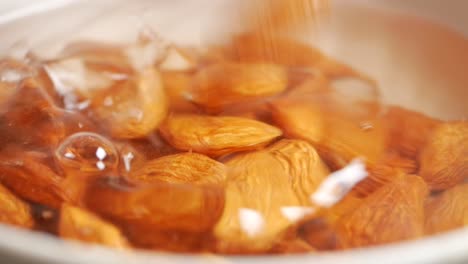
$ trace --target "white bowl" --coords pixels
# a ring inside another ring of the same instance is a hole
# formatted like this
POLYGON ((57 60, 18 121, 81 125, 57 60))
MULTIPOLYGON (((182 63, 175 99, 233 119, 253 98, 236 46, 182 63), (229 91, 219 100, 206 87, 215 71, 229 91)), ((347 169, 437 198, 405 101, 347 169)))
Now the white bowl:
MULTIPOLYGON (((340 0, 336 0, 330 17, 319 31, 310 34, 310 41, 329 53, 376 78, 382 89, 383 99, 388 102, 405 106, 444 119, 466 119, 468 115, 468 24, 468 1, 412 0, 340 0)), ((233 15, 232 6, 235 0, 142 0, 138 1, 112 0, 51 1, 45 0, 50 4, 36 3, 0 17, 0 54, 19 53, 30 48, 44 55, 54 55, 65 43, 78 39, 89 38, 106 41, 124 41, 132 38, 142 23, 149 24, 165 38, 178 43, 191 44, 201 44, 212 37, 208 32, 217 32, 224 27, 219 18, 233 15)), ((3 263, 215 263, 312 263, 316 264, 337 263, 357 264, 374 263, 468 263, 468 229, 461 229, 448 233, 419 240, 376 247, 338 252, 289 256, 225 257, 206 255, 188 255, 141 251, 121 252, 95 246, 65 242, 50 236, 0 225, 0 256, 3 263)))

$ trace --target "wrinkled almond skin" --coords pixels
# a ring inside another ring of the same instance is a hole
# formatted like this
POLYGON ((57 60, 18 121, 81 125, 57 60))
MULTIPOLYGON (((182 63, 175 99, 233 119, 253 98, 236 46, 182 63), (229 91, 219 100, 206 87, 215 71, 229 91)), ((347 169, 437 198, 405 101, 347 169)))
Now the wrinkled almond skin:
POLYGON ((118 83, 96 95, 92 103, 93 112, 96 116, 98 120, 104 122, 110 131, 112 136, 118 138, 140 138, 146 136, 156 129, 166 116, 168 111, 168 102, 159 73, 154 69, 147 69, 139 74, 133 79, 118 83))
POLYGON ((0 221, 1 223, 13 225, 26 228, 33 228, 34 222, 29 205, 24 202, 18 198, 6 188, 0 185, 0 221))
POLYGON ((330 173, 330 172, 319 156, 316 150, 310 144, 305 141, 299 140, 292 140, 284 139, 266 149, 282 166, 284 171, 289 172, 290 184, 300 201, 304 205, 308 205, 310 200, 310 196, 330 173))
POLYGON ((268 251, 273 245, 275 240, 281 237, 282 235, 291 224, 282 214, 280 210, 281 206, 289 206, 300 205, 300 201, 290 186, 289 177, 280 163, 271 155, 264 151, 260 151, 241 155, 236 157, 226 163, 228 170, 228 180, 226 188, 226 201, 223 214, 214 229, 214 233, 217 240, 216 251, 226 253, 254 252, 258 253, 268 251), (254 235, 249 235, 243 228, 241 224, 240 211, 243 208, 254 210, 260 214, 264 222, 254 235))
POLYGON ((468 184, 462 184, 445 191, 443 193, 428 199, 425 206, 426 219, 425 224, 425 228, 426 234, 434 234, 449 231, 453 229, 460 228, 468 225, 468 184))
POLYGON ((145 183, 156 183, 161 181, 171 183, 188 183, 200 185, 207 184, 218 184, 223 185, 226 178, 226 172, 225 165, 201 154, 193 153, 184 153, 180 154, 170 155, 149 161, 141 168, 130 173, 130 179, 145 183))
POLYGON ((419 238, 424 234, 424 202, 428 193, 428 189, 424 181, 418 176, 409 175, 404 178, 385 185, 372 194, 365 198, 362 204, 358 207, 342 217, 337 224, 342 240, 343 248, 356 247, 362 247, 419 238))
POLYGON ((219 156, 236 152, 261 148, 276 138, 282 135, 282 131, 277 128, 261 122, 249 119, 237 117, 221 117, 197 115, 182 114, 178 115, 172 115, 164 122, 160 128, 160 132, 163 138, 176 148, 181 150, 198 152, 210 156, 219 156))
POLYGON ((191 92, 191 100, 211 112, 218 112, 226 106, 251 100, 257 98, 271 96, 280 93, 286 89, 288 80, 286 71, 283 67, 273 64, 248 64, 226 63, 220 63, 211 65, 201 69, 194 77, 191 92))
POLYGON ((320 159, 312 146, 306 142, 299 140, 283 140, 264 150, 240 155, 233 158, 226 163, 228 170, 228 181, 226 191, 226 203, 223 215, 213 231, 218 239, 217 250, 221 252, 233 253, 246 251, 253 252, 263 252, 271 248, 277 240, 283 236, 289 227, 296 224, 282 215, 282 207, 297 206, 310 206, 309 197, 328 174, 328 170, 320 159), (258 234, 250 235, 243 228, 240 218, 239 213, 242 208, 249 208, 257 211, 264 218, 264 225, 262 229, 258 230, 258 234))
MULTIPOLYGON (((275 101, 271 105, 273 119, 278 126, 284 130, 286 137, 304 139, 316 147, 320 155, 332 169, 339 169, 345 166, 348 162, 357 157, 364 158, 366 162, 373 163, 377 162, 384 156, 387 136, 386 131, 379 119, 370 115, 358 113, 346 113, 345 111, 328 109, 326 104, 315 103, 306 101, 275 101), (363 129, 359 124, 365 121, 371 125, 371 129, 363 129)), ((331 100, 327 97, 320 97, 315 99, 331 100)), ((329 103, 339 104, 332 99, 329 103)))
POLYGON ((429 117, 417 112, 405 109, 395 106, 391 106, 385 114, 384 119, 388 126, 390 131, 389 144, 390 149, 396 150, 400 154, 411 159, 416 160, 421 150, 429 139, 430 135, 437 125, 441 123, 440 121, 429 117))
POLYGON ((119 179, 112 177, 99 179, 90 186, 87 192, 86 205, 99 214, 116 221, 125 222, 134 225, 139 225, 153 228, 159 230, 170 230, 186 232, 205 232, 211 229, 219 217, 223 209, 224 203, 224 193, 222 187, 209 185, 205 186, 199 186, 188 184, 175 184, 160 182, 161 183, 139 186, 131 186, 119 183, 119 179))
POLYGON ((63 179, 56 174, 53 170, 35 158, 24 155, 24 158, 5 160, 0 163, 0 182, 20 197, 25 200, 34 202, 54 208, 59 208, 62 203, 70 200, 67 194, 62 187, 61 183, 63 179))
POLYGON ((374 192, 383 186, 394 181, 400 180, 405 178, 406 174, 402 171, 396 168, 391 167, 384 164, 367 164, 366 169, 368 172, 368 176, 354 187, 352 191, 356 196, 363 198, 374 192))
POLYGON ((66 204, 63 204, 61 208, 58 232, 61 237, 67 239, 80 241, 90 243, 103 245, 116 248, 125 248, 129 246, 127 241, 118 228, 112 224, 100 218, 92 213, 81 208, 66 204))
POLYGON ((432 133, 427 143, 421 151, 419 158, 420 168, 419 173, 426 181, 432 190, 442 190, 453 187, 457 184, 462 182, 468 178, 468 122, 455 122, 440 125, 432 133))

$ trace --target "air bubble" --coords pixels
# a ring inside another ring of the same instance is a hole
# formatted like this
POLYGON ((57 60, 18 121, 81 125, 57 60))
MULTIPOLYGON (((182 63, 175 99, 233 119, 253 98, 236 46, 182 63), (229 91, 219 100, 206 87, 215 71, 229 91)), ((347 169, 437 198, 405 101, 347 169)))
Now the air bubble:
POLYGON ((97 134, 88 132, 80 132, 72 135, 65 139, 56 150, 55 157, 58 162, 66 172, 89 172, 87 173, 99 172, 116 169, 118 166, 119 159, 117 151, 112 142, 105 138, 97 134))

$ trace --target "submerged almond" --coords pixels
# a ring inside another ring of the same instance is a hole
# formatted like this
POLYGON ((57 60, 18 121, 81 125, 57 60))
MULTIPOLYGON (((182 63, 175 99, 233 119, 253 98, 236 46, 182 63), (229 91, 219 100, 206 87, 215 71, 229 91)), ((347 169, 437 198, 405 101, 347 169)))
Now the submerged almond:
POLYGON ((441 190, 449 188, 468 179, 468 122, 456 122, 443 124, 439 126, 434 130, 429 138, 428 142, 421 151, 419 158, 420 166, 419 174, 425 179, 431 189, 436 190, 441 190))
POLYGON ((217 244, 217 249, 222 252, 228 252, 232 253, 245 251, 258 252, 263 252, 274 246, 275 241, 282 238, 291 226, 309 214, 314 213, 315 209, 310 205, 309 197, 329 172, 318 156, 313 147, 306 142, 298 140, 283 140, 264 150, 240 155, 233 158, 226 163, 228 170, 228 180, 226 190, 226 203, 223 214, 215 228, 215 235, 219 240, 217 244))
MULTIPOLYGON (((386 136, 386 131, 380 119, 372 115, 367 113, 365 108, 356 112, 346 112, 336 106, 337 109, 329 109, 329 105, 322 102, 328 101, 336 105, 340 104, 334 100, 327 97, 317 97, 314 102, 293 100, 294 101, 277 101, 272 104, 272 113, 274 121, 285 131, 286 136, 293 138, 299 138, 308 141, 316 147, 320 155, 332 169, 338 169, 343 167, 354 158, 362 158, 370 163, 374 163, 380 160, 383 156, 385 152, 386 136)), ((359 103, 353 106, 352 103, 350 106, 355 108, 354 111, 360 107, 359 103)))
POLYGON ((217 251, 227 253, 252 252, 264 252, 268 250, 274 245, 274 241, 281 237, 288 227, 293 223, 281 214, 281 206, 300 206, 300 201, 290 186, 289 177, 280 163, 271 155, 265 151, 261 151, 238 156, 227 162, 228 174, 228 180, 226 188, 226 201, 223 213, 213 230, 217 240, 217 251))
POLYGON ((140 138, 146 136, 156 129, 166 116, 168 109, 168 103, 164 89, 158 72, 154 69, 147 69, 134 78, 117 84, 101 92, 93 98, 92 106, 93 110, 98 120, 104 122, 114 138, 140 138))
POLYGON ((133 186, 125 183, 121 183, 119 179, 115 177, 106 177, 108 178, 99 179, 89 186, 86 197, 86 205, 95 212, 113 220, 139 226, 160 230, 169 230, 187 232, 206 232, 212 227, 219 217, 224 204, 224 193, 222 188, 218 186, 199 186, 188 184, 175 184, 162 182, 155 184, 145 184, 142 186, 133 186))
POLYGON ((277 94, 285 90, 287 86, 287 75, 285 69, 279 65, 271 64, 249 64, 227 63, 218 63, 206 67, 200 70, 194 77, 190 96, 192 101, 210 111, 220 111, 226 106, 268 96, 277 94))
POLYGON ((129 246, 127 241, 118 228, 111 223, 104 220, 90 212, 84 209, 70 205, 64 204, 61 208, 59 225, 58 230, 59 235, 63 238, 90 243, 99 244, 116 248, 125 248, 129 246))
POLYGON ((160 129, 161 135, 173 146, 178 149, 197 152, 211 156, 219 156, 235 152, 256 149, 264 146, 282 134, 281 130, 277 128, 261 122, 249 119, 236 117, 221 117, 197 115, 181 114, 179 115, 171 115, 163 124, 160 129))
POLYGON ((34 224, 34 221, 30 211, 30 206, 18 198, 7 189, 0 184, 0 222, 6 224, 14 225, 19 227, 32 228, 34 224))
POLYGON ((310 196, 330 173, 327 167, 323 162, 314 147, 305 141, 299 140, 290 140, 286 139, 280 141, 277 143, 266 149, 271 155, 275 157, 276 161, 282 165, 284 171, 289 174, 290 180, 290 185, 303 205, 308 205, 310 200, 310 196))
POLYGON ((204 155, 195 153, 184 153, 180 154, 170 155, 149 161, 141 168, 130 173, 130 179, 146 183, 157 182, 181 183, 204 184, 224 184, 226 176, 226 170, 224 164, 218 162, 204 155))
POLYGON ((30 156, 25 155, 21 158, 12 159, 2 161, 0 164, 0 182, 11 190, 17 195, 25 200, 34 202, 54 208, 59 208, 62 203, 70 200, 70 198, 62 187, 61 183, 63 179, 56 174, 52 169, 45 165, 35 158, 30 156))
POLYGON ((365 198, 358 207, 341 217, 337 224, 344 248, 355 247, 360 247, 400 241, 419 238, 424 234, 424 202, 427 196, 428 192, 426 184, 420 177, 411 175, 404 178, 385 185, 372 194, 365 198))
POLYGON ((445 191, 437 196, 429 198, 426 203, 425 210, 426 215, 425 228, 427 234, 432 234, 444 232, 457 228, 468 226, 468 184, 462 184, 445 191))
POLYGON ((388 108, 388 110, 385 114, 384 119, 388 126, 390 131, 389 143, 389 147, 395 150, 400 154, 405 157, 416 160, 422 148, 428 141, 433 129, 441 122, 417 112, 394 106, 388 108))

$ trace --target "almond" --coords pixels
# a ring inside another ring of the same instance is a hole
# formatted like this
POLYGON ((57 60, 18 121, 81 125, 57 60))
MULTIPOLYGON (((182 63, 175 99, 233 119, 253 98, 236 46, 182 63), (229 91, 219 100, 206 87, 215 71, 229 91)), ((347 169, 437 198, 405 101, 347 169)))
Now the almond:
POLYGON ((107 177, 98 179, 90 185, 87 192, 85 204, 95 212, 108 218, 131 225, 141 226, 163 231, 168 230, 187 232, 208 232, 216 222, 221 214, 224 203, 224 192, 222 187, 210 185, 211 186, 200 186, 189 184, 175 184, 162 182, 155 184, 146 184, 142 186, 134 186, 124 182, 120 179, 115 177, 107 177))
POLYGON ((224 165, 201 154, 193 153, 183 153, 181 154, 170 155, 149 161, 141 168, 131 172, 130 177, 131 179, 146 183, 157 182, 181 183, 202 184, 224 184, 226 177, 226 170, 224 165))
POLYGON ((421 237, 424 232, 424 201, 428 194, 428 189, 424 181, 421 177, 409 175, 404 178, 385 185, 364 199, 360 206, 351 211, 347 214, 343 215, 336 225, 340 233, 344 247, 360 247, 395 242, 403 240, 415 239, 421 237))
POLYGON ((59 235, 63 238, 90 243, 99 244, 116 248, 125 248, 129 246, 127 241, 118 228, 112 224, 102 219, 90 212, 84 209, 65 204, 61 207, 60 220, 58 230, 59 235))
POLYGON ((281 130, 277 128, 261 122, 249 119, 236 117, 219 117, 198 115, 182 114, 177 115, 171 115, 163 124, 160 129, 161 135, 173 146, 178 149, 188 151, 192 151, 211 156, 220 156, 226 154, 242 151, 256 149, 264 146, 282 134, 281 130))
POLYGON ((271 96, 280 93, 286 89, 287 85, 287 74, 283 67, 273 64, 248 64, 226 63, 220 63, 211 65, 201 69, 195 76, 192 83, 193 87, 191 91, 191 100, 211 112, 218 112, 226 106, 251 100, 257 98, 271 96))
POLYGON ((306 215, 314 212, 314 208, 310 207, 309 197, 315 190, 328 173, 328 169, 324 165, 311 145, 306 142, 298 140, 283 140, 264 150, 239 155, 226 162, 228 170, 228 180, 226 190, 226 203, 223 214, 214 230, 215 235, 219 240, 217 246, 218 251, 231 253, 248 251, 253 252, 263 252, 270 249, 278 239, 282 238, 290 227, 306 215))
POLYGON ((29 205, 23 201, 18 198, 7 189, 0 184, 0 222, 2 223, 28 228, 32 228, 34 224, 34 221, 31 214, 29 205))
POLYGON ((154 69, 147 69, 134 78, 126 81, 120 82, 109 88, 102 91, 95 96, 91 105, 98 120, 104 122, 108 127, 113 137, 120 138, 140 138, 146 136, 156 129, 166 116, 168 109, 168 102, 161 80, 159 73, 154 69))
POLYGON ((429 138, 428 142, 421 151, 419 158, 420 166, 419 174, 424 178, 432 190, 441 190, 449 188, 468 179, 468 122, 457 122, 442 124, 435 129, 429 138))
POLYGON ((427 234, 432 234, 444 232, 463 227, 468 225, 468 184, 462 184, 445 191, 437 196, 429 198, 425 206, 426 214, 425 229, 427 234))
POLYGON ((57 175, 52 169, 38 161, 37 159, 25 155, 21 158, 4 160, 0 163, 0 182, 11 190, 17 195, 25 200, 34 202, 54 208, 59 208, 62 203, 70 200, 70 198, 62 187, 62 178, 57 175))

